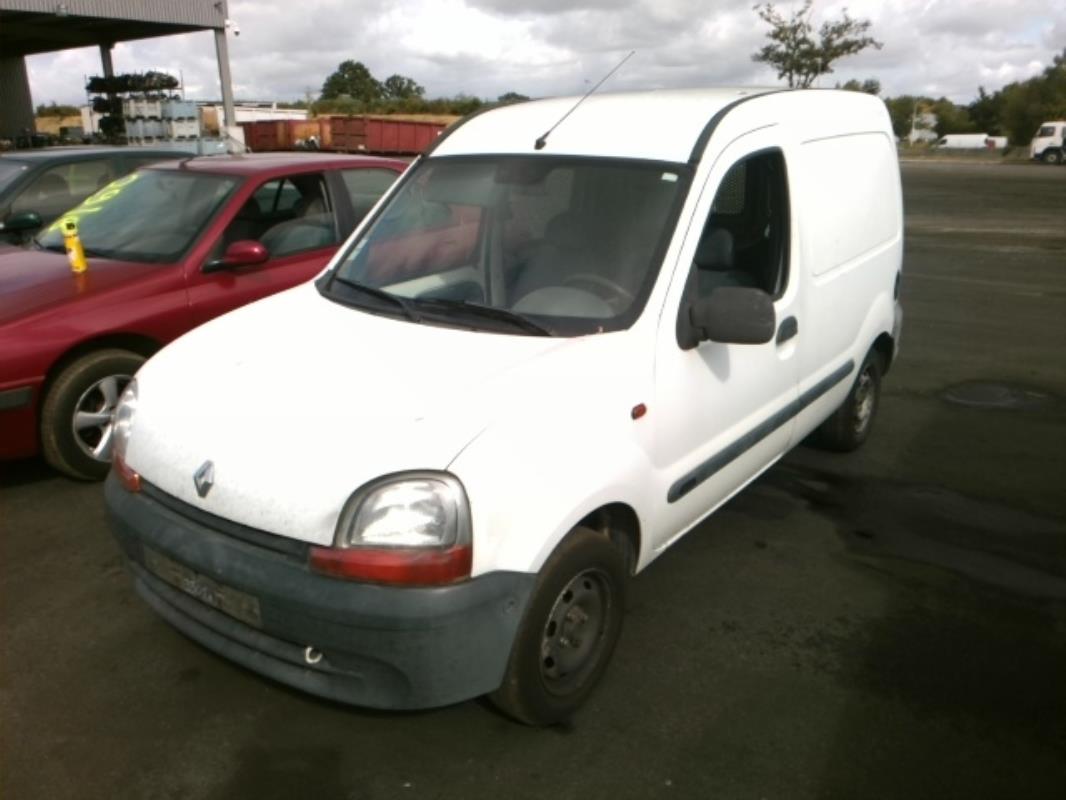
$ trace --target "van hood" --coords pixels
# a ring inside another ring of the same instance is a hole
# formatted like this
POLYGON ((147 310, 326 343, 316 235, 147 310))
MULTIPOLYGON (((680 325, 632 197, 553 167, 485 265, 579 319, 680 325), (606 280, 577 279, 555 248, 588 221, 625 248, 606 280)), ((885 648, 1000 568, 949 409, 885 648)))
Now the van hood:
POLYGON ((634 379, 624 359, 626 331, 574 339, 501 334, 414 323, 345 307, 324 298, 309 283, 221 317, 178 339, 148 362, 138 374, 139 396, 127 457, 128 465, 156 487, 210 513, 271 533, 324 545, 331 543, 339 514, 348 496, 369 480, 406 469, 445 469, 478 434, 494 423, 530 415, 549 421, 552 407, 594 404, 591 395, 634 379), (192 475, 207 461, 213 462, 214 485, 205 497, 198 496, 192 475))
POLYGON ((98 294, 129 281, 158 266, 96 258, 89 259, 89 270, 81 275, 72 273, 65 253, 3 245, 0 249, 0 324, 24 317, 41 310, 98 294))

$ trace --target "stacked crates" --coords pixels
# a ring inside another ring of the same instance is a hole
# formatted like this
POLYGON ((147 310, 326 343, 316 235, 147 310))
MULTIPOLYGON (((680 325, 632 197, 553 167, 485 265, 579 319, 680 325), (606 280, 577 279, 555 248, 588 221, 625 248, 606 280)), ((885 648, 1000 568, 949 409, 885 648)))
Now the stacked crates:
POLYGON ((131 141, 148 141, 178 139, 197 139, 200 134, 197 106, 194 102, 151 95, 131 95, 122 101, 127 139, 131 141))
POLYGON ((163 100, 161 111, 166 137, 172 139, 190 139, 199 138, 200 132, 198 110, 194 102, 175 99, 163 100))
POLYGON ((149 119, 160 119, 162 102, 160 99, 142 95, 133 95, 123 100, 123 112, 126 120, 149 119))

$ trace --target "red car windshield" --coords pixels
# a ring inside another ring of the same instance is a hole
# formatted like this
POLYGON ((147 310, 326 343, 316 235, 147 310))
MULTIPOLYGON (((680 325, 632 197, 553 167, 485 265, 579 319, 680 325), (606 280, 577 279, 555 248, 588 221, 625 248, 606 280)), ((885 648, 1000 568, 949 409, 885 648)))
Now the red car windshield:
POLYGON ((8 186, 27 169, 26 165, 8 160, 0 160, 0 192, 8 186))
POLYGON ((109 184, 59 219, 36 238, 37 244, 46 249, 62 251, 64 244, 60 221, 72 217, 77 220, 80 238, 88 255, 119 260, 158 263, 178 261, 237 186, 237 180, 227 176, 171 170, 149 170, 135 172, 109 184))

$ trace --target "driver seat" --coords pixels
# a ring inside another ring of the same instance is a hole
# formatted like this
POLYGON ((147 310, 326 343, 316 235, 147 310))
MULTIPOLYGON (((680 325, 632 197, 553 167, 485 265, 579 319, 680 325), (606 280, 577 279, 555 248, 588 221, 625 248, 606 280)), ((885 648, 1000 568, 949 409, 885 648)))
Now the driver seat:
POLYGON ((590 245, 589 229, 595 224, 587 216, 571 211, 555 215, 546 225, 543 239, 519 274, 512 291, 513 298, 519 299, 537 289, 562 286, 568 277, 580 273, 599 273, 603 271, 603 259, 597 257, 590 245))
POLYGON ((697 246, 694 261, 697 271, 697 282, 700 296, 706 296, 715 289, 724 286, 757 288, 758 284, 748 271, 736 268, 734 238, 732 233, 724 228, 714 228, 705 232, 697 246))

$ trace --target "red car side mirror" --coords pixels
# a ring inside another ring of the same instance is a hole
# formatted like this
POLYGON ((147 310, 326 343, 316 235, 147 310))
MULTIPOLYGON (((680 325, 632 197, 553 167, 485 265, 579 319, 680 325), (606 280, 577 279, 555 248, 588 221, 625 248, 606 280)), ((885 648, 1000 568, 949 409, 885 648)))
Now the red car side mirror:
POLYGON ((263 244, 254 240, 239 240, 228 245, 222 257, 208 262, 203 266, 203 272, 207 273, 237 267, 257 265, 266 262, 269 258, 269 252, 263 244))

